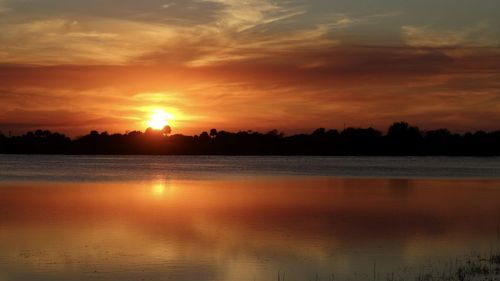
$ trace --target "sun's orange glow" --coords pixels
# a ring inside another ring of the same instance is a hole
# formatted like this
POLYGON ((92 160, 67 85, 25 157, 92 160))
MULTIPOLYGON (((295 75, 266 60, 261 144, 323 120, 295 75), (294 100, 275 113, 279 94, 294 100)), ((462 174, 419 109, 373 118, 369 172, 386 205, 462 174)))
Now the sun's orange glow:
POLYGON ((153 185, 152 189, 152 193, 156 196, 162 196, 164 194, 165 190, 165 185, 163 183, 160 183, 153 185))
POLYGON ((500 1, 482 1, 489 4, 479 5, 472 1, 441 0, 438 5, 431 1, 408 0, 404 1, 378 0, 376 6, 367 8, 356 1, 187 0, 183 1, 134 1, 132 5, 119 0, 102 1, 103 5, 94 5, 94 1, 28 1, 0 0, 0 131, 19 135, 39 129, 62 133, 71 137, 84 135, 93 130, 119 133, 171 126, 176 134, 197 135, 212 128, 233 132, 250 130, 264 132, 277 129, 289 135, 313 132, 316 128, 371 127, 383 131, 394 122, 401 120, 427 130, 446 128, 459 133, 470 131, 493 131, 500 128, 500 96, 498 84, 500 80, 500 21, 495 11, 500 9, 500 1), (153 109, 163 109, 176 117, 171 121, 159 114, 152 119, 153 109), (447 13, 450 5, 459 6, 457 13, 447 13))
POLYGON ((169 120, 170 122, 173 118, 173 117, 170 113, 166 112, 163 110, 155 110, 151 116, 149 121, 148 122, 148 126, 156 130, 160 130, 164 128, 165 126, 169 125, 169 120))

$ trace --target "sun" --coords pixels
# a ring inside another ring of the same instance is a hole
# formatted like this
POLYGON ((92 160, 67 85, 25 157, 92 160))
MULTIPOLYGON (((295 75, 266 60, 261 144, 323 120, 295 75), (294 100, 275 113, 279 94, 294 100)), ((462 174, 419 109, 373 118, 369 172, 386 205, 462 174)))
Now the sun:
POLYGON ((149 121, 148 122, 148 126, 156 130, 160 130, 164 128, 165 126, 169 125, 169 121, 173 119, 173 116, 167 112, 163 110, 155 110, 152 114, 149 121))

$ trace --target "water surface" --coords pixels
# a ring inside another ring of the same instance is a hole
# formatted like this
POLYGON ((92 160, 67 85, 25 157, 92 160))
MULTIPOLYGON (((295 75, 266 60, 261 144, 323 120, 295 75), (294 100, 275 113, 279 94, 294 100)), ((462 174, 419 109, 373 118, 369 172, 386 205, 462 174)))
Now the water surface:
POLYGON ((384 280, 392 272, 409 281, 430 265, 438 268, 461 256, 476 252, 488 253, 499 246, 498 227, 500 220, 500 182, 492 171, 500 167, 497 159, 440 158, 414 159, 369 158, 193 157, 98 157, 0 156, 0 280, 277 280, 277 274, 286 275, 286 280, 329 280, 334 273, 336 280, 384 280), (445 172, 438 174, 425 167, 427 163, 450 173, 471 172, 454 178, 445 172), (376 168, 389 166, 394 168, 387 170, 376 168))
POLYGON ((348 157, 272 156, 265 157, 253 156, 94 156, 0 155, 0 181, 69 181, 73 182, 92 181, 109 181, 148 180, 152 178, 177 179, 208 179, 235 178, 263 176, 273 177, 278 176, 312 176, 368 178, 491 178, 500 179, 500 157, 486 157, 482 158, 470 157, 348 157))

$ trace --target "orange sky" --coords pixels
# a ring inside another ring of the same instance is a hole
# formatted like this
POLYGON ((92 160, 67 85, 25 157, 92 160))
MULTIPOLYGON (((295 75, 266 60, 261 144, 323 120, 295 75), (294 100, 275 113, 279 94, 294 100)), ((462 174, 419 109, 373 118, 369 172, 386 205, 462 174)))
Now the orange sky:
POLYGON ((42 128, 78 135, 94 129, 115 132, 145 129, 150 115, 157 109, 162 109, 175 116, 171 123, 175 133, 193 134, 213 128, 232 130, 268 130, 276 128, 288 133, 307 132, 317 127, 372 126, 383 129, 394 121, 405 120, 425 128, 447 127, 459 131, 500 128, 500 21, 495 13, 500 7, 497 1, 486 0, 480 5, 465 1, 444 0, 438 4, 428 1, 410 0, 403 4, 388 0, 382 0, 373 5, 371 1, 319 1, 312 3, 301 1, 232 0, 146 1, 68 1, 63 4, 56 0, 33 1, 0 0, 0 130, 18 132, 42 128), (453 3, 454 13, 448 12, 453 3))

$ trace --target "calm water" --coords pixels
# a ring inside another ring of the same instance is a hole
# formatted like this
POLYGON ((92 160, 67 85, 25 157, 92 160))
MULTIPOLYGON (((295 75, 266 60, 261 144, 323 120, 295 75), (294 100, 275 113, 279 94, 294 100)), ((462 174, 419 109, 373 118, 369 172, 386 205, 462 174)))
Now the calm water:
POLYGON ((457 258, 475 252, 488 253, 500 247, 498 228, 500 221, 500 158, 379 158, 351 157, 342 158, 312 157, 144 157, 8 156, 0 155, 0 280, 277 280, 277 274, 285 274, 287 280, 327 280, 335 273, 335 280, 383 280, 392 273, 410 280, 425 268, 444 266, 457 258))

